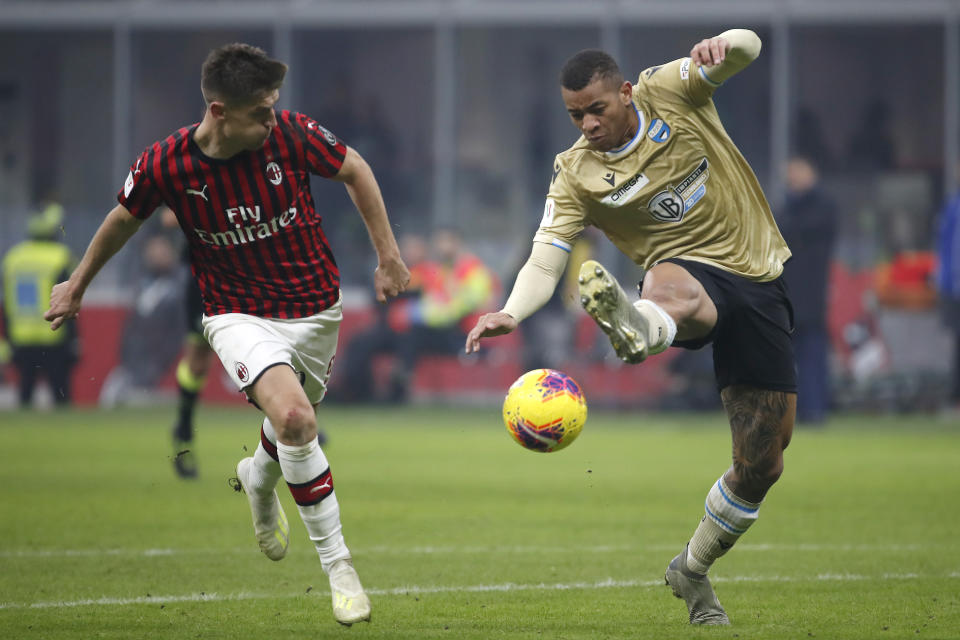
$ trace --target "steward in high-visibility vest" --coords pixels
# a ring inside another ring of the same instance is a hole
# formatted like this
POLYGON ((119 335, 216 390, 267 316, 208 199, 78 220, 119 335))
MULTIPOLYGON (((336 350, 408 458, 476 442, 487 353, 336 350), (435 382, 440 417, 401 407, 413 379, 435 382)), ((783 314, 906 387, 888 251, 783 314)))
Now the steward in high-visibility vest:
POLYGON ((2 263, 3 295, 3 310, 5 333, 20 380, 19 395, 21 406, 29 406, 39 374, 43 375, 50 386, 55 404, 67 404, 70 400, 70 373, 77 360, 78 348, 75 324, 69 321, 60 331, 53 332, 43 316, 49 305, 51 290, 56 283, 66 280, 76 263, 68 247, 56 239, 62 230, 63 213, 61 205, 51 203, 41 212, 31 217, 28 223, 28 239, 12 247, 4 257, 2 263))

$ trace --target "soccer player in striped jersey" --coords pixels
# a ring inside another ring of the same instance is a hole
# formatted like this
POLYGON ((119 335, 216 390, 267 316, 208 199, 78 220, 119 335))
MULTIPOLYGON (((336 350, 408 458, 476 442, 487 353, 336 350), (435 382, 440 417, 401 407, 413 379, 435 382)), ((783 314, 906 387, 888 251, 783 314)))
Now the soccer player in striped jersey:
POLYGON ((757 58, 762 44, 754 32, 735 28, 695 44, 688 57, 645 69, 634 86, 625 80, 611 55, 591 49, 571 57, 561 73, 561 94, 572 121, 583 136, 569 149, 557 156, 543 218, 527 260, 502 311, 482 316, 466 340, 467 353, 478 350, 480 338, 508 333, 549 299, 564 271, 571 246, 587 224, 598 227, 623 252, 646 270, 639 300, 633 305, 609 271, 591 260, 580 267, 581 303, 610 339, 619 357, 634 364, 673 345, 695 349, 712 342, 717 385, 731 425, 734 462, 707 492, 705 514, 685 549, 670 562, 664 577, 676 596, 685 600, 691 624, 729 624, 706 575, 715 560, 726 553, 756 519, 761 501, 783 471, 783 452, 791 438, 796 408, 796 373, 791 341, 792 309, 781 274, 790 255, 755 176, 723 128, 711 97, 718 86, 757 58))
POLYGON ((46 317, 54 331, 79 312, 82 296, 95 275, 161 203, 173 210, 188 241, 192 270, 203 296, 205 336, 236 384, 265 413, 257 452, 239 462, 236 473, 252 510, 255 533, 262 551, 272 560, 282 560, 288 548, 288 525, 274 487, 283 476, 330 581, 334 616, 342 625, 370 619, 370 602, 361 585, 342 535, 340 511, 328 462, 317 441, 316 408, 326 392, 342 316, 339 273, 310 190, 311 173, 343 183, 365 223, 379 262, 374 274, 375 293, 381 303, 403 291, 409 281, 375 177, 362 157, 314 120, 299 113, 275 110, 287 66, 248 44, 230 44, 212 51, 202 66, 201 90, 207 107, 201 123, 181 129, 148 147, 135 161, 118 196, 119 204, 108 214, 70 278, 54 288, 46 317))

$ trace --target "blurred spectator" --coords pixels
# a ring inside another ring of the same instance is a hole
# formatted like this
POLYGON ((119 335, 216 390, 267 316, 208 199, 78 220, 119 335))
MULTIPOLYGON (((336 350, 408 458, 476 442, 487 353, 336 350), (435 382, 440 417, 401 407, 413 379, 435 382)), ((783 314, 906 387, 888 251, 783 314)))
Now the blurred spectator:
POLYGON ((69 321, 57 332, 51 331, 43 316, 49 305, 51 290, 55 284, 67 279, 74 266, 75 261, 68 247, 57 239, 62 234, 63 208, 55 202, 50 202, 40 211, 28 219, 28 239, 12 247, 4 258, 2 263, 4 324, 12 361, 19 375, 19 402, 22 407, 30 406, 39 373, 47 380, 55 403, 59 406, 70 404, 71 399, 70 375, 80 353, 75 322, 69 321))
POLYGON ((455 355, 462 352, 466 336, 483 312, 490 310, 499 296, 499 282, 495 274, 477 257, 465 249, 459 231, 448 227, 437 229, 431 236, 431 247, 436 259, 437 269, 425 279, 419 300, 409 306, 410 331, 400 343, 398 352, 400 368, 395 369, 393 399, 402 400, 407 398, 409 382, 417 362, 422 355, 431 354, 455 355))
POLYGON ((849 140, 847 161, 849 169, 856 171, 871 172, 886 171, 894 168, 896 164, 896 155, 895 146, 890 128, 890 107, 882 98, 875 98, 866 105, 859 121, 859 126, 854 132, 849 140))
POLYGON ((109 374, 101 390, 99 400, 101 406, 109 407, 150 399, 154 396, 153 390, 177 360, 184 335, 183 314, 185 279, 192 276, 182 268, 177 252, 171 239, 163 233, 157 233, 147 239, 143 248, 144 272, 138 285, 133 307, 126 319, 120 345, 120 362, 109 374))
POLYGON ((376 400, 376 388, 373 371, 373 362, 376 356, 397 353, 400 342, 410 329, 410 306, 418 300, 427 280, 439 274, 439 267, 428 259, 428 247, 426 239, 421 235, 408 233, 399 237, 398 241, 404 263, 408 266, 412 278, 406 290, 383 305, 374 303, 375 320, 373 324, 353 337, 344 350, 345 359, 342 372, 331 399, 340 401, 361 403, 376 400))
POLYGON ((411 282, 406 293, 378 312, 378 318, 374 326, 355 337, 347 348, 342 399, 357 402, 373 399, 375 394, 372 369, 373 358, 378 354, 389 353, 396 356, 390 379, 390 388, 386 401, 401 402, 407 399, 414 370, 421 356, 429 354, 442 355, 460 354, 467 333, 481 313, 490 308, 499 292, 499 282, 491 270, 463 247, 459 232, 449 228, 442 228, 432 233, 430 245, 436 260, 428 260, 426 243, 419 236, 405 235, 401 241, 404 259, 411 271, 411 282))
POLYGON ((903 250, 896 253, 891 260, 880 264, 876 267, 874 285, 878 303, 885 307, 915 311, 927 310, 936 306, 937 295, 933 282, 936 265, 936 256, 930 251, 903 250))
POLYGON ((822 189, 818 169, 810 158, 795 156, 788 161, 786 169, 787 198, 778 225, 793 254, 785 268, 784 276, 790 291, 794 312, 795 329, 793 338, 798 370, 797 423, 821 423, 825 419, 830 402, 829 343, 827 325, 828 275, 837 226, 837 209, 833 199, 822 189))
POLYGON ((937 242, 938 271, 937 276, 937 289, 943 321, 954 337, 954 350, 951 367, 952 377, 949 399, 950 404, 956 408, 960 408, 960 191, 945 203, 940 215, 937 242))

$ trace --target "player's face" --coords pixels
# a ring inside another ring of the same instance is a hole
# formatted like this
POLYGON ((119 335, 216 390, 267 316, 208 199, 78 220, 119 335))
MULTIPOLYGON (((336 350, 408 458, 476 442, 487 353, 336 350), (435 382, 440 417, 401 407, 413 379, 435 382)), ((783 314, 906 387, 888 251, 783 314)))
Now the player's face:
POLYGON ((277 124, 274 107, 279 98, 279 91, 275 90, 264 94, 250 102, 224 106, 224 133, 226 137, 234 141, 242 148, 248 150, 255 150, 261 148, 277 124))
POLYGON ((623 145, 632 138, 638 125, 635 110, 631 107, 632 99, 632 85, 628 82, 624 82, 618 86, 614 81, 602 78, 596 78, 584 88, 576 91, 561 87, 562 97, 573 124, 578 128, 593 149, 604 152, 609 151, 623 145))

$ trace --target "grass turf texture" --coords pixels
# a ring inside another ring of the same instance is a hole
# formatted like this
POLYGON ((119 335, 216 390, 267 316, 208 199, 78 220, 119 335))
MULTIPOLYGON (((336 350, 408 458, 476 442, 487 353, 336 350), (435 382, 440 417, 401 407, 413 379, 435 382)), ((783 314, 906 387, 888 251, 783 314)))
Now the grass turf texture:
POLYGON ((76 411, 61 413, 6 413, 0 416, 0 541, 0 638, 660 638, 957 638, 960 634, 960 515, 960 425, 926 417, 840 417, 821 430, 798 430, 787 453, 786 473, 763 507, 758 523, 710 575, 734 625, 726 628, 691 628, 684 607, 662 584, 663 569, 688 539, 701 515, 704 496, 729 461, 729 439, 723 415, 592 414, 579 440, 561 453, 526 452, 509 439, 495 407, 488 410, 326 410, 322 413, 346 537, 374 606, 372 623, 342 629, 332 620, 327 582, 285 487, 279 492, 291 523, 291 550, 285 561, 273 564, 258 552, 245 499, 227 486, 237 460, 252 453, 258 434, 258 412, 204 407, 198 414, 199 481, 183 482, 172 473, 169 432, 172 410, 76 411))

